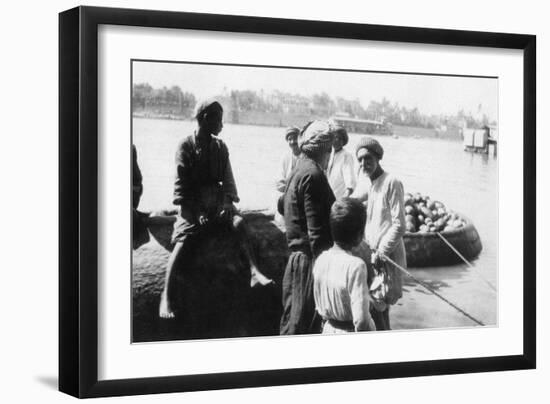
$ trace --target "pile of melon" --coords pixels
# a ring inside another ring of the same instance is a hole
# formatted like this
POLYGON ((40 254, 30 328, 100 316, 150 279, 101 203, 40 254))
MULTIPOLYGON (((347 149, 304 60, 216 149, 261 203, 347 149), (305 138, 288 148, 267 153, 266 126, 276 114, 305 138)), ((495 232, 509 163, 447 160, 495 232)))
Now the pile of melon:
POLYGON ((460 217, 457 213, 447 209, 443 203, 432 199, 428 196, 424 196, 419 193, 412 194, 408 193, 405 196, 406 231, 412 233, 428 233, 443 232, 463 228, 466 223, 464 219, 460 217))

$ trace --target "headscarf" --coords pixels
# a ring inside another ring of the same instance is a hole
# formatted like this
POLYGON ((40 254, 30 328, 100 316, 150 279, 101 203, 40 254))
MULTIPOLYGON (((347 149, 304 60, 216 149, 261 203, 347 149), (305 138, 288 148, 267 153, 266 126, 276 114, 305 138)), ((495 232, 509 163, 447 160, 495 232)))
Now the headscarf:
POLYGON ((293 127, 288 127, 285 132, 285 139, 288 140, 288 137, 294 135, 298 136, 300 134, 300 130, 298 127, 292 126, 293 127))
POLYGON ((384 152, 383 148, 377 140, 371 137, 365 136, 359 140, 356 146, 356 155, 361 148, 365 148, 370 152, 378 156, 380 160, 382 159, 384 152))
POLYGON ((219 102, 215 100, 205 100, 196 104, 194 116, 200 123, 207 115, 207 114, 216 110, 223 111, 223 108, 219 102))
POLYGON ((325 121, 316 120, 306 125, 302 130, 298 138, 298 146, 303 153, 307 155, 315 155, 324 151, 329 152, 331 149, 334 136, 330 129, 330 125, 325 121))

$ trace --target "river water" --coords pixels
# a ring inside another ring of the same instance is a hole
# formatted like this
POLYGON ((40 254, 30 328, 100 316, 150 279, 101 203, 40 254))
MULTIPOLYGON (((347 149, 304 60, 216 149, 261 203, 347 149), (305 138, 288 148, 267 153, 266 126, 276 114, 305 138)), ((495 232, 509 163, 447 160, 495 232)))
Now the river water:
MULTIPOLYGON (((488 287, 481 277, 485 278, 494 285, 498 285, 498 160, 491 156, 464 152, 462 143, 430 138, 376 136, 384 148, 385 154, 381 163, 384 169, 402 180, 406 192, 417 192, 443 202, 448 208, 462 213, 473 221, 481 237, 483 249, 479 257, 473 261, 475 271, 463 265, 424 269, 410 268, 412 274, 432 287, 445 297, 485 324, 497 325, 497 294, 488 287)), ((231 161, 241 201, 238 207, 242 209, 273 209, 275 205, 274 183, 280 174, 280 160, 288 150, 284 137, 284 128, 226 124, 221 135, 229 149, 231 161)), ((133 141, 138 151, 138 160, 143 176, 144 191, 139 208, 145 211, 171 208, 174 172, 174 153, 181 138, 194 132, 194 123, 189 121, 133 119, 133 141)), ((391 310, 392 329, 436 328, 473 326, 473 322, 433 295, 411 279, 405 279, 404 296, 391 310)), ((352 152, 360 136, 352 133, 346 149, 352 152)))

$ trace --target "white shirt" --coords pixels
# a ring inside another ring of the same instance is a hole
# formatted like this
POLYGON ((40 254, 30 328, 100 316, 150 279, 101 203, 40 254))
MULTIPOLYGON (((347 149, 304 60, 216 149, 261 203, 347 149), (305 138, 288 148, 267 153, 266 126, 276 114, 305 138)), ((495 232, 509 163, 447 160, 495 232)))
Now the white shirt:
POLYGON ((284 192, 286 187, 287 181, 294 167, 295 167, 298 156, 294 155, 294 153, 290 152, 284 156, 281 162, 281 173, 279 178, 276 184, 276 189, 280 192, 284 192))
POLYGON ((334 150, 331 154, 327 170, 327 177, 330 185, 337 200, 344 197, 347 189, 355 189, 356 185, 356 179, 354 171, 354 160, 352 155, 342 148, 341 150, 335 153, 334 150))
POLYGON ((369 289, 367 283, 367 268, 365 262, 361 259, 352 255, 335 244, 331 249, 322 253, 315 262, 313 270, 314 284, 314 297, 317 311, 323 318, 341 321, 352 321, 356 331, 373 330, 375 329, 369 310, 369 289))

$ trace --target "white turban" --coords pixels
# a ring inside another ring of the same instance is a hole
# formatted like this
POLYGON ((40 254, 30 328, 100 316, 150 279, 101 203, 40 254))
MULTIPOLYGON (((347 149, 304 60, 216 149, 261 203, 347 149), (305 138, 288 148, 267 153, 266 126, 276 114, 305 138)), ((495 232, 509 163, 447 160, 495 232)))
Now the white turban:
POLYGON ((302 152, 307 155, 314 155, 324 151, 330 152, 332 145, 334 136, 331 130, 329 123, 325 121, 318 120, 312 122, 305 127, 298 138, 298 145, 302 152))

